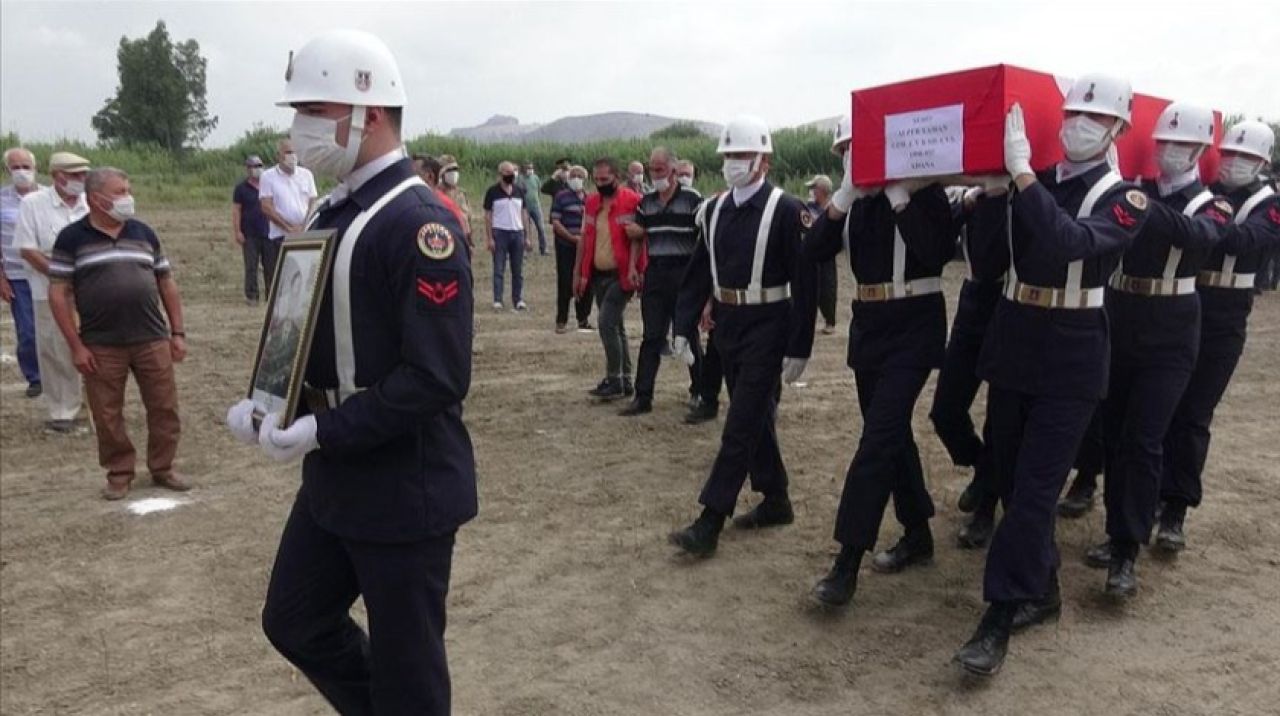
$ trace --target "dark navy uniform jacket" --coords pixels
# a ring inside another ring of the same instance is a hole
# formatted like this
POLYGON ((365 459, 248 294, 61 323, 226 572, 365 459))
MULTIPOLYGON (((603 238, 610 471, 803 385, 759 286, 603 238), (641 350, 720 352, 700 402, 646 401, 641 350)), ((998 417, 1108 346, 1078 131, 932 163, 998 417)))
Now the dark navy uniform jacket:
MULTIPOLYGON (((1120 182, 1098 199, 1090 216, 1079 220, 1075 216, 1091 187, 1110 170, 1105 163, 1060 183, 1053 168, 1038 174, 1039 181, 1024 192, 1014 191, 1011 197, 979 198, 979 203, 1012 201, 1013 214, 1012 241, 1018 281, 1035 286, 1058 289, 1066 285, 1069 262, 1083 259, 1083 289, 1102 287, 1118 263, 1121 254, 1141 230, 1146 218, 1147 197, 1131 183, 1120 182)), ((1049 309, 1001 299, 989 326, 979 361, 979 375, 991 385, 1028 394, 1097 400, 1105 396, 1109 373, 1109 331, 1106 315, 1102 309, 1049 309)), ((996 260, 1003 254, 1008 268, 1007 235, 986 237, 1007 246, 1003 252, 996 245, 983 248, 984 261, 996 260)))
MULTIPOLYGON (((1253 306, 1253 291, 1244 289, 1198 286, 1202 308, 1202 333, 1201 356, 1238 356, 1243 349, 1246 337, 1247 320, 1253 306)), ((1263 253, 1273 247, 1280 246, 1280 195, 1274 195, 1256 205, 1243 224, 1232 224, 1225 229, 1223 239, 1213 251, 1203 267, 1206 271, 1221 271, 1226 253, 1236 256, 1234 273, 1255 273, 1260 265, 1263 253)), ((1225 195, 1237 213, 1249 198, 1263 186, 1261 182, 1255 182, 1232 191, 1220 184, 1215 184, 1211 190, 1225 195)))
POLYGON ((962 286, 958 297, 952 331, 980 337, 984 336, 1003 290, 1008 255, 1006 243, 1006 197, 999 201, 976 201, 973 208, 956 216, 964 225, 958 242, 969 273, 962 286), (986 255, 993 251, 997 253, 994 257, 986 255))
MULTIPOLYGON (((778 201, 768 236, 762 278, 764 288, 791 283, 791 300, 769 304, 737 306, 713 302, 716 347, 735 360, 748 363, 777 363, 784 356, 808 359, 812 348, 816 310, 817 266, 806 259, 802 248, 809 215, 801 201, 785 193, 778 201)), ((717 203, 726 202, 717 220, 714 244, 719 279, 722 289, 746 289, 750 281, 758 230, 772 186, 767 180, 741 208, 734 203, 731 190, 707 200, 699 232, 699 240, 682 280, 674 323, 675 335, 693 337, 704 305, 714 290, 705 233, 709 231, 717 203)))
MULTIPOLYGON (((425 186, 410 187, 375 214, 362 231, 350 263, 350 297, 357 387, 366 388, 337 407, 316 415, 319 447, 303 460, 303 492, 318 525, 345 538, 383 542, 412 541, 449 533, 478 513, 473 448, 462 418, 462 403, 470 385, 473 305, 472 279, 462 231, 453 213, 425 186), (441 227, 447 231, 453 249, 447 251, 441 227), (429 236, 436 242, 428 247, 421 238, 429 236)), ((322 207, 312 228, 338 228, 337 245, 348 238, 342 234, 358 214, 415 172, 406 158, 382 171, 337 205, 322 207)), ((320 310, 306 371, 306 381, 317 388, 337 388, 332 276, 320 310)))
MULTIPOLYGON (((1123 255, 1121 270, 1125 276, 1141 278, 1162 278, 1172 248, 1183 251, 1175 273, 1176 278, 1195 277, 1231 220, 1233 210, 1224 198, 1216 197, 1199 208, 1193 218, 1182 214, 1188 204, 1204 191, 1204 185, 1196 181, 1182 189, 1161 198, 1156 182, 1145 182, 1142 187, 1151 200, 1144 227, 1123 255)), ((1151 297, 1137 295, 1107 288, 1106 308, 1112 327, 1112 361, 1124 365, 1174 367, 1190 371, 1194 366, 1199 348, 1200 332, 1200 302, 1197 294, 1151 297)))
MULTIPOLYGON (((938 277, 954 252, 958 227, 943 188, 936 183, 915 192, 905 209, 896 213, 884 193, 854 201, 844 222, 831 221, 825 212, 817 219, 806 242, 805 253, 812 261, 827 261, 844 249, 843 233, 847 224, 849 237, 849 263, 859 285, 891 283, 893 279, 895 228, 901 233, 906 248, 904 281, 938 277)), ((854 301, 846 365, 857 370, 878 370, 890 364, 907 367, 941 368, 945 351, 946 321, 944 294, 938 293, 886 301, 854 301)))

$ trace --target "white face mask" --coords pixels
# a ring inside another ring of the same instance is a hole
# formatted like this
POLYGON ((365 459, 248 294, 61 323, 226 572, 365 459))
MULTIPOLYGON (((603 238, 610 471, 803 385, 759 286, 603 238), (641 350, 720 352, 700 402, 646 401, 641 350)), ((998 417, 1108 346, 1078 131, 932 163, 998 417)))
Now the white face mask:
POLYGON ((682 175, 677 177, 677 182, 682 186, 687 188, 692 187, 693 183, 693 176, 682 175))
POLYGON ((816 203, 816 197, 814 192, 811 189, 807 194, 807 198, 808 202, 812 203, 816 203))
POLYGON ((669 178, 655 178, 653 181, 653 188, 659 192, 665 192, 671 187, 671 183, 669 178))
POLYGON ((108 214, 117 221, 124 222, 134 216, 136 207, 134 198, 130 195, 117 198, 112 201, 112 207, 108 210, 108 214))
POLYGON ((15 186, 22 189, 26 189, 35 183, 35 174, 33 170, 23 169, 15 169, 10 171, 11 178, 15 186))
POLYGON ((85 190, 85 182, 82 180, 66 180, 62 188, 63 192, 70 196, 77 197, 83 195, 85 190))
POLYGON ((644 180, 644 173, 635 173, 631 175, 631 182, 636 185, 641 185, 644 180))
POLYGON ((1068 159, 1078 162, 1091 159, 1104 152, 1111 139, 1111 130, 1085 115, 1081 114, 1066 119, 1063 123, 1060 135, 1062 146, 1068 159))
POLYGON ((568 185, 570 189, 576 192, 582 191, 585 182, 583 178, 577 177, 568 178, 568 185))
MULTIPOLYGON (((296 113, 291 128, 290 137, 302 165, 321 175, 341 179, 351 172, 355 164, 361 143, 361 130, 352 125, 348 127, 347 146, 343 148, 336 140, 337 127, 342 118, 333 119, 296 113)), ((356 106, 348 117, 353 120, 365 108, 356 106)))
POLYGON ((1224 157, 1219 165, 1218 178, 1223 184, 1233 189, 1248 185, 1256 179, 1261 169, 1262 160, 1241 156, 1224 157))
POLYGON ((263 171, 263 167, 253 167, 251 170, 251 176, 256 179, 261 177, 263 171))
POLYGON ((1190 171, 1195 165, 1199 152, 1199 146, 1160 142, 1156 147, 1156 158, 1161 176, 1170 178, 1180 176, 1190 171))
POLYGON ((457 185, 459 177, 459 170, 450 170, 443 173, 443 180, 446 185, 453 186, 457 185))
POLYGON ((283 159, 280 163, 283 167, 289 170, 295 169, 298 164, 298 158, 295 152, 289 152, 285 154, 283 159))
POLYGON ((756 169, 758 157, 751 159, 723 159, 722 173, 725 180, 731 187, 740 188, 748 186, 756 169))

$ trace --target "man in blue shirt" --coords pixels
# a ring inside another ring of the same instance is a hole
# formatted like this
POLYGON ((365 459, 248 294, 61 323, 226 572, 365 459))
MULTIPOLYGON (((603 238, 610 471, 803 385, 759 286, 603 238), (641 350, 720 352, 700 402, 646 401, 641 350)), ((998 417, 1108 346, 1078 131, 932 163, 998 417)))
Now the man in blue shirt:
POLYGON ((273 278, 272 271, 274 265, 273 252, 278 251, 279 246, 268 241, 268 221, 261 209, 259 197, 259 178, 264 170, 264 164, 258 155, 251 155, 245 162, 246 178, 234 188, 232 206, 234 240, 242 249, 244 261, 244 292, 247 305, 256 305, 259 300, 257 274, 259 263, 263 266, 265 285, 269 291, 273 278))

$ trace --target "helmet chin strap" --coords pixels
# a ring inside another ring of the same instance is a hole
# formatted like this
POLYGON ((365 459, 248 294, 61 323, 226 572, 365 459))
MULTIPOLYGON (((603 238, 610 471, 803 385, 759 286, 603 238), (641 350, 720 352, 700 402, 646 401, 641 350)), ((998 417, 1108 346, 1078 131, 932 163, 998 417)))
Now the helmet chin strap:
MULTIPOLYGON (((356 168, 356 163, 361 145, 367 107, 360 105, 353 105, 350 117, 350 122, 347 136, 346 155, 352 169, 356 168)), ((338 177, 340 181, 346 176, 338 177)))

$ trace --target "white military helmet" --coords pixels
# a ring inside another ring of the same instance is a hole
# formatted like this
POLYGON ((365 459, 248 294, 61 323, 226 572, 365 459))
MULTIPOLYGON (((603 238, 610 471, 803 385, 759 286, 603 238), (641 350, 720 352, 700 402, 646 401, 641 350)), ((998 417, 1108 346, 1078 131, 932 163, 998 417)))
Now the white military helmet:
POLYGON ((1157 120, 1153 134, 1154 140, 1195 143, 1207 146, 1212 145, 1214 129, 1214 114, 1209 109, 1183 102, 1173 102, 1164 109, 1157 120))
POLYGON ((833 133, 833 140, 831 148, 832 153, 838 156, 842 153, 841 145, 846 144, 851 141, 852 131, 852 120, 851 115, 845 114, 838 120, 833 133))
POLYGON ((1128 81, 1107 75, 1094 73, 1082 76, 1075 81, 1067 95, 1063 107, 1063 111, 1076 111, 1102 114, 1116 117, 1130 125, 1133 101, 1131 87, 1128 81))
POLYGON ((330 31, 313 38, 295 53, 291 52, 285 76, 286 84, 284 95, 276 104, 281 107, 310 102, 329 102, 359 106, 386 107, 403 107, 406 103, 404 85, 397 63, 386 45, 377 37, 364 31, 341 29, 330 31))
POLYGON ((1273 130, 1265 123, 1253 120, 1245 120, 1234 125, 1227 131, 1219 150, 1233 151, 1249 155, 1269 161, 1274 147, 1275 137, 1273 130))
POLYGON ((756 116, 750 115, 739 115, 726 124, 721 133, 719 142, 716 150, 719 155, 734 152, 749 152, 765 154, 772 154, 773 150, 770 130, 764 120, 756 116))

